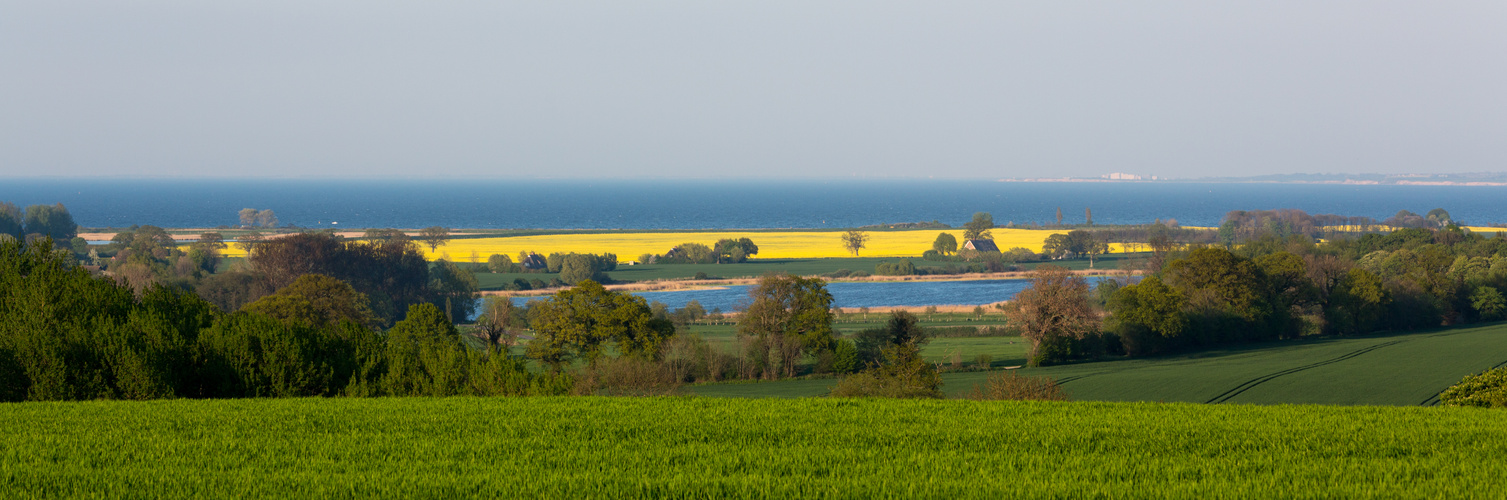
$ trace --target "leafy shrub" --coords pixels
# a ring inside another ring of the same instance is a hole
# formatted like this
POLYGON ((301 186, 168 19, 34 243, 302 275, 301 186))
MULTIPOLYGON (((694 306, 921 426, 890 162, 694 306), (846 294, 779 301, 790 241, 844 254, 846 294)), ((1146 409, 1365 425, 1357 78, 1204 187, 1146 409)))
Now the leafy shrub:
POLYGON ((1442 392, 1439 397, 1441 403, 1450 406, 1464 406, 1494 408, 1507 408, 1507 367, 1487 371, 1480 374, 1467 376, 1460 382, 1442 392))
POLYGON ((861 365, 857 348, 854 341, 843 339, 838 339, 832 357, 831 371, 835 373, 842 374, 852 373, 858 370, 861 365))
POLYGON ((916 318, 909 313, 895 310, 888 321, 885 328, 869 330, 861 333, 855 350, 860 352, 874 342, 882 342, 882 361, 862 372, 845 378, 833 387, 830 394, 837 397, 940 398, 942 382, 936 368, 922 359, 920 355, 920 347, 927 341, 924 330, 916 326, 916 318))
POLYGON ((614 358, 605 358, 593 365, 583 369, 577 378, 574 394, 585 395, 632 396, 659 396, 676 394, 681 385, 681 380, 677 379, 675 371, 667 364, 637 356, 625 356, 614 358))
POLYGON ((1057 384, 1050 377, 1034 377, 1022 376, 1013 371, 1004 371, 987 379, 985 383, 974 387, 968 397, 974 400, 1037 400, 1064 401, 1068 400, 1067 396, 1057 384))
POLYGON ((896 263, 882 262, 876 265, 875 274, 886 276, 907 276, 916 274, 916 269, 913 263, 909 259, 904 259, 896 263))

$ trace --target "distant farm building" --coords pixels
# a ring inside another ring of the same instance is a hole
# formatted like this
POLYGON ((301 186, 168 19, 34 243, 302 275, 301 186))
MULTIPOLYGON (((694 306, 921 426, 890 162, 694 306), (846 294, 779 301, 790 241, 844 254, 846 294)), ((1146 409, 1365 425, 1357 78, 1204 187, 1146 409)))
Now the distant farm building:
POLYGON ((971 250, 981 252, 988 252, 999 253, 1000 250, 992 239, 975 239, 971 240, 967 240, 962 247, 965 250, 971 250))
POLYGON ((544 256, 537 254, 530 254, 526 257, 520 260, 520 265, 523 267, 529 269, 544 269, 548 267, 546 258, 544 256))

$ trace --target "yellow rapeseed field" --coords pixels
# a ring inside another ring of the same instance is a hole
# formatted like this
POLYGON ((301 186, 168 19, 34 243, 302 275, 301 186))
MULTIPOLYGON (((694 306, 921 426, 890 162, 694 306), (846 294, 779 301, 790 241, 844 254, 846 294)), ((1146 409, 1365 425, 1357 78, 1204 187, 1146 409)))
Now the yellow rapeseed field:
MULTIPOLYGON (((425 245, 421 248, 429 260, 444 258, 461 262, 469 261, 473 251, 482 262, 491 254, 503 254, 515 258, 522 250, 544 254, 555 253, 614 253, 623 261, 635 260, 643 253, 662 254, 681 243, 694 242, 712 246, 718 239, 748 237, 760 247, 758 258, 814 258, 853 257, 841 244, 842 231, 738 232, 643 233, 563 234, 469 239, 456 239, 432 252, 425 245)), ((858 256, 865 257, 917 257, 930 248, 939 233, 949 232, 962 243, 962 230, 930 230, 868 232, 870 239, 858 256)), ((1003 250, 1021 246, 1040 253, 1046 237, 1066 231, 995 228, 991 230, 996 244, 1003 250)), ((232 244, 222 252, 228 257, 244 257, 244 251, 232 244)), ((1507 228, 1485 227, 1467 227, 1471 231, 1490 235, 1507 228)), ((1126 251, 1121 244, 1110 244, 1111 251, 1117 253, 1126 251)))
MULTIPOLYGON (((753 240, 760 250, 756 258, 808 258, 853 257, 841 244, 842 231, 802 232, 729 232, 644 233, 564 234, 466 239, 456 239, 432 252, 425 245, 420 247, 430 261, 443 258, 460 262, 469 262, 473 251, 482 262, 491 254, 504 254, 516 259, 519 252, 528 251, 541 254, 559 253, 614 253, 622 261, 635 260, 644 253, 663 254, 679 244, 691 242, 712 245, 720 239, 747 237, 753 240)), ((869 240, 859 257, 917 257, 929 249, 942 230, 924 230, 868 232, 869 240)), ((1040 253, 1046 237, 1066 231, 994 228, 991 232, 996 243, 1003 251, 1019 246, 1040 253)), ((222 252, 228 257, 244 257, 244 251, 232 244, 222 252)), ((962 243, 962 230, 946 230, 952 234, 962 243)), ((1113 252, 1123 252, 1119 244, 1110 244, 1113 252)))
MULTIPOLYGON (((615 253, 621 261, 635 260, 644 253, 663 254, 679 244, 691 242, 712 246, 719 239, 749 237, 760 248, 757 258, 806 258, 853 257, 844 247, 840 238, 843 232, 759 232, 751 233, 729 232, 576 234, 546 235, 455 240, 431 253, 427 247, 422 248, 428 259, 447 258, 454 261, 468 261, 473 251, 483 260, 492 254, 504 254, 515 258, 522 251, 544 254, 555 253, 615 253)), ((860 257, 916 257, 930 249, 940 230, 868 232, 870 239, 859 253, 860 257)), ((992 229, 995 243, 1002 249, 1023 247, 1039 253, 1047 237, 1064 231, 1005 229, 992 229)), ((948 231, 961 241, 961 231, 948 231)), ((1114 251, 1123 251, 1115 245, 1114 251)))

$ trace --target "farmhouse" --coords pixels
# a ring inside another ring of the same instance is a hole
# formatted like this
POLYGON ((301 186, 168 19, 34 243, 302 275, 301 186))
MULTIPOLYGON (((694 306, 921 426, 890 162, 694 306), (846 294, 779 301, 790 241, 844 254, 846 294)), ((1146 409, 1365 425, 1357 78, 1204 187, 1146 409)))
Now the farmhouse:
POLYGON ((971 250, 981 252, 988 252, 999 253, 1000 250, 992 239, 971 239, 973 240, 968 240, 963 244, 962 249, 967 250, 971 250))
POLYGON ((537 254, 530 254, 520 260, 520 265, 527 269, 547 269, 547 262, 544 256, 537 254))

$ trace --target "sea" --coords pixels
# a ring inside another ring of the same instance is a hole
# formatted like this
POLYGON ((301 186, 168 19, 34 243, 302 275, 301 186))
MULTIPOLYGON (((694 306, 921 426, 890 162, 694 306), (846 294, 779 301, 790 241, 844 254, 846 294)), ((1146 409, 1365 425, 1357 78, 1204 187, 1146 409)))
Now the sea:
POLYGON ((1444 207, 1457 220, 1476 225, 1507 222, 1507 187, 1149 182, 1143 183, 1036 183, 915 179, 901 180, 206 180, 131 179, 0 179, 0 201, 23 205, 63 203, 80 225, 87 227, 124 227, 132 225, 195 228, 236 225, 241 208, 272 209, 281 223, 307 228, 428 227, 507 229, 657 229, 839 228, 892 223, 938 221, 959 227, 976 212, 990 212, 997 224, 1054 223, 1059 208, 1066 224, 1084 223, 1088 209, 1097 224, 1138 224, 1171 218, 1186 226, 1216 226, 1228 211, 1293 208, 1315 213, 1367 216, 1382 220, 1404 210, 1420 213, 1444 207))

